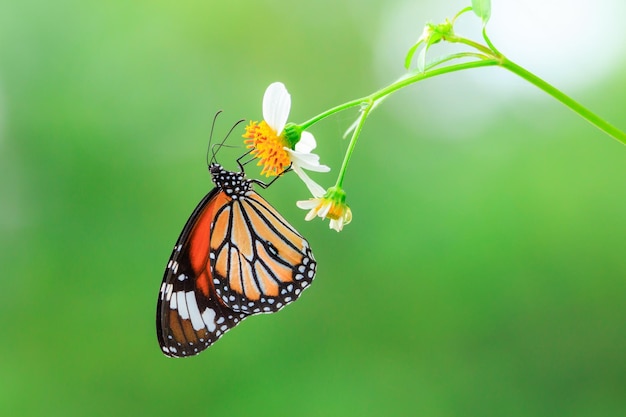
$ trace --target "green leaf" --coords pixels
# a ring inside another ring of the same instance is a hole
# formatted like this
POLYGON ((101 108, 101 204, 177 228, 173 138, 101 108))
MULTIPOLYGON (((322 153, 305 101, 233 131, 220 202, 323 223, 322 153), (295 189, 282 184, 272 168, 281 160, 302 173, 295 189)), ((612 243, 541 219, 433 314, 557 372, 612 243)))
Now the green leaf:
POLYGON ((472 8, 476 15, 481 18, 484 24, 486 24, 490 17, 491 11, 491 0, 472 0, 472 8))
POLYGON ((405 69, 409 69, 413 56, 417 49, 423 41, 420 40, 410 48, 405 59, 405 69))

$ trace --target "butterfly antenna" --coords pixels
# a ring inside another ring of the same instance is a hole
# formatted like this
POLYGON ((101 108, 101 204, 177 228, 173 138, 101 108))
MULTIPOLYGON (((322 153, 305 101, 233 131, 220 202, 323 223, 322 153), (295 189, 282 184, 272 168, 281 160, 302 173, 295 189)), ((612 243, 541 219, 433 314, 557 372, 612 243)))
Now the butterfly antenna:
POLYGON ((214 148, 218 148, 213 150, 212 149, 213 156, 212 154, 211 162, 216 162, 216 155, 220 148, 223 147, 225 142, 237 126, 241 124, 241 123, 245 121, 245 119, 240 119, 234 124, 225 136, 223 140, 219 143, 214 146, 214 148))
MULTIPOLYGON (((211 149, 211 145, 213 133, 217 118, 222 111, 223 110, 218 110, 214 116, 210 132, 209 142, 208 143, 206 155, 207 166, 210 165, 209 156, 209 150, 211 149)), ((214 159, 215 155, 213 152, 213 156, 212 160, 214 159)))

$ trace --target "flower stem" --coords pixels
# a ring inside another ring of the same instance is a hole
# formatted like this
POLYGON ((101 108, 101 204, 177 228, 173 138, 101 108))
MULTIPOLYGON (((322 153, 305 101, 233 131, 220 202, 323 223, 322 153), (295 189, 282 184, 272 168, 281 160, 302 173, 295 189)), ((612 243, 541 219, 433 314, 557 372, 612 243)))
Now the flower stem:
POLYGON ((599 129, 620 142, 626 145, 626 133, 617 128, 594 113, 556 88, 513 62, 502 56, 502 66, 507 69, 526 80, 561 102, 575 112, 599 129))
POLYGON ((375 103, 374 101, 369 101, 369 103, 363 108, 357 125, 353 133, 341 166, 340 170, 335 186, 341 190, 343 183, 348 164, 357 142, 358 138, 366 120, 375 103))
MULTIPOLYGON (((327 117, 344 110, 359 106, 364 106, 357 128, 352 137, 337 183, 340 187, 343 181, 344 173, 366 117, 379 101, 393 93, 409 85, 428 78, 453 72, 474 68, 490 66, 501 66, 521 77, 555 98, 602 131, 622 143, 626 145, 626 134, 556 88, 508 59, 497 51, 494 47, 490 48, 465 38, 453 36, 447 41, 466 44, 489 56, 488 58, 481 54, 463 53, 453 57, 471 57, 478 58, 478 60, 443 67, 422 72, 417 72, 403 77, 389 85, 367 96, 352 100, 325 111, 301 124, 300 128, 304 130, 327 117)), ((434 64, 439 65, 446 60, 434 64)))
POLYGON ((373 101, 377 101, 388 95, 413 83, 435 76, 471 68, 476 68, 486 66, 498 65, 499 61, 491 59, 485 59, 480 61, 468 62, 456 65, 452 65, 427 72, 420 72, 413 75, 403 77, 391 84, 367 96, 352 100, 327 110, 304 122, 298 125, 303 131, 311 126, 327 117, 344 110, 362 105, 373 101))
POLYGON ((463 64, 452 65, 424 72, 420 72, 410 76, 402 78, 388 86, 360 100, 363 102, 370 100, 378 100, 398 90, 416 82, 439 75, 474 68, 498 65, 499 61, 492 59, 485 59, 485 60, 462 63, 463 64))
POLYGON ((314 117, 304 122, 299 125, 302 130, 305 130, 314 124, 331 115, 347 109, 349 108, 358 106, 362 104, 364 99, 360 98, 342 104, 325 111, 314 117))

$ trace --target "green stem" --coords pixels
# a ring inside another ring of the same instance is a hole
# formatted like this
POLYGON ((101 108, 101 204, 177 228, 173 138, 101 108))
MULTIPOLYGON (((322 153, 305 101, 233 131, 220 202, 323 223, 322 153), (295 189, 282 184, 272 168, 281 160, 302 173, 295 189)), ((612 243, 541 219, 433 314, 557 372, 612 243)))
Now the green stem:
POLYGON ((311 126, 325 118, 349 108, 356 107, 369 102, 378 100, 398 90, 416 82, 435 76, 471 68, 476 68, 486 66, 498 65, 499 61, 492 59, 485 59, 485 60, 469 62, 456 65, 452 65, 426 72, 421 72, 414 75, 402 78, 388 86, 381 89, 367 96, 352 100, 327 110, 304 122, 298 125, 302 130, 306 130, 311 126))
POLYGON ((358 124, 353 134, 337 180, 337 187, 342 185, 346 168, 365 120, 377 102, 389 95, 409 85, 428 78, 466 69, 500 65, 526 80, 561 102, 589 122, 610 136, 626 145, 626 134, 559 90, 500 54, 484 46, 470 40, 460 37, 454 37, 448 41, 462 43, 471 46, 484 53, 489 53, 493 58, 463 63, 430 70, 426 72, 419 72, 401 79, 367 96, 344 103, 328 110, 301 124, 299 128, 303 130, 331 115, 349 108, 365 105, 358 124))
POLYGON ((496 65, 498 62, 494 60, 479 61, 450 66, 427 72, 421 72, 415 75, 400 80, 366 97, 354 101, 349 103, 366 104, 362 111, 357 125, 352 136, 341 167, 339 173, 336 184, 337 188, 342 188, 343 183, 348 164, 366 119, 371 111, 374 107, 377 101, 408 85, 427 78, 446 73, 466 69, 492 65, 496 65))
POLYGON ((487 60, 467 62, 460 64, 443 67, 425 72, 421 72, 409 77, 403 78, 390 85, 379 90, 369 96, 361 99, 361 102, 372 100, 376 101, 398 90, 416 82, 439 75, 474 68, 498 65, 500 61, 493 59, 485 59, 487 60))
POLYGON ((559 90, 533 74, 506 58, 502 56, 502 66, 512 72, 528 81, 545 92, 561 102, 575 112, 599 129, 620 142, 626 145, 626 134, 591 111, 559 90))
POLYGON ((359 121, 354 131, 344 158, 335 186, 339 188, 342 188, 343 183, 348 164, 357 142, 357 140, 360 134, 364 124, 370 112, 374 105, 374 101, 370 101, 367 105, 362 111, 362 113, 360 116, 359 121))
POLYGON ((331 115, 349 108, 358 106, 362 104, 365 98, 360 98, 342 104, 325 111, 314 117, 299 125, 303 131, 305 130, 314 124, 331 115))

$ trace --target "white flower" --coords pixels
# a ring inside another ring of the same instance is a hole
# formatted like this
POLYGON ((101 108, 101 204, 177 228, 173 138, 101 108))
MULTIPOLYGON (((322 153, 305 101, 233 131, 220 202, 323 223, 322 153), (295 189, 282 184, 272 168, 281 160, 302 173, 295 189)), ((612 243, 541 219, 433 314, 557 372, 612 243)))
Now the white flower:
POLYGON ((248 147, 253 148, 252 155, 260 159, 259 165, 264 165, 262 173, 266 175, 280 175, 289 164, 291 167, 302 180, 314 196, 321 196, 326 192, 323 188, 309 177, 304 170, 319 172, 329 172, 330 168, 319 163, 319 155, 312 153, 316 146, 315 137, 309 132, 301 132, 299 141, 295 144, 294 149, 290 148, 284 131, 291 107, 291 98, 284 84, 276 81, 267 88, 263 98, 263 122, 259 123, 253 122, 247 127, 245 136, 248 147))
POLYGON ((352 219, 352 213, 350 208, 345 202, 346 196, 345 192, 340 188, 335 186, 330 188, 323 196, 316 197, 308 200, 300 201, 296 203, 298 207, 309 211, 305 217, 305 221, 309 221, 316 217, 325 218, 330 219, 329 227, 339 232, 343 229, 343 226, 349 224, 352 219))

